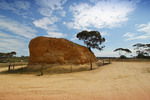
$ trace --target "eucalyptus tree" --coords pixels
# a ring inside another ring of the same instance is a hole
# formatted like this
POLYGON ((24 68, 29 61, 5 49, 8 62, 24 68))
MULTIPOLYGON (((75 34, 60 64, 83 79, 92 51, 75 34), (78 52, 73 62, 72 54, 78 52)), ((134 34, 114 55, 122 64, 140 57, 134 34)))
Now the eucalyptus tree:
POLYGON ((136 49, 137 57, 138 58, 142 58, 146 56, 150 56, 150 44, 146 44, 138 43, 133 45, 134 49, 135 51, 136 49))
POLYGON ((118 48, 114 50, 114 52, 118 51, 120 56, 120 58, 126 58, 126 54, 128 53, 132 53, 129 49, 119 48, 118 48), (124 52, 124 53, 123 54, 123 52, 124 52))
POLYGON ((101 36, 100 32, 96 31, 89 31, 89 32, 85 30, 83 31, 78 33, 76 37, 80 40, 83 40, 85 45, 86 45, 89 50, 91 51, 91 48, 97 49, 101 51, 105 46, 101 46, 104 41, 105 43, 105 38, 101 36))
MULTIPOLYGON (((98 51, 104 50, 102 49, 106 46, 103 46, 105 45, 101 46, 104 41, 105 43, 105 38, 101 36, 100 32, 96 31, 88 31, 84 30, 84 31, 78 33, 76 37, 80 40, 84 41, 85 46, 86 45, 90 52, 92 52, 91 49, 91 48, 96 49, 100 50, 98 51)), ((92 71, 92 62, 90 58, 91 68, 92 71)))

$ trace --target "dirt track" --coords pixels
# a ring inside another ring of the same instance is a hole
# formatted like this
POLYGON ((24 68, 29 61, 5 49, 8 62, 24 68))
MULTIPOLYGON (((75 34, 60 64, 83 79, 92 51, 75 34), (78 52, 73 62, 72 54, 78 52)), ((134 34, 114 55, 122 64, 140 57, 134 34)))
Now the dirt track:
MULTIPOLYGON (((33 75, 17 74, 0 74, 0 100, 54 100, 150 100, 150 62, 145 62, 141 63, 137 62, 115 62, 111 64, 104 66, 92 71, 89 71, 73 73, 62 74, 52 75, 37 76, 33 75)), ((5 69, 0 68, 0 71, 5 69)))

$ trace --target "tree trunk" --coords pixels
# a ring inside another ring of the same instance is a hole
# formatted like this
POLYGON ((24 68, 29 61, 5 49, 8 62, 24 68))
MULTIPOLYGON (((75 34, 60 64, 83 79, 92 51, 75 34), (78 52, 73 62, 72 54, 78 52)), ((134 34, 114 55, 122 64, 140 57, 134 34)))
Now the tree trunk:
POLYGON ((43 64, 41 67, 41 77, 43 74, 43 64))
MULTIPOLYGON (((90 70, 92 70, 92 61, 90 57, 90 70)), ((92 52, 90 47, 88 47, 89 51, 92 52)))
POLYGON ((72 71, 72 63, 71 65, 71 73, 72 71))
POLYGON ((8 71, 10 71, 10 69, 11 65, 8 65, 8 71))
POLYGON ((88 47, 89 51, 92 52, 90 47, 88 47))

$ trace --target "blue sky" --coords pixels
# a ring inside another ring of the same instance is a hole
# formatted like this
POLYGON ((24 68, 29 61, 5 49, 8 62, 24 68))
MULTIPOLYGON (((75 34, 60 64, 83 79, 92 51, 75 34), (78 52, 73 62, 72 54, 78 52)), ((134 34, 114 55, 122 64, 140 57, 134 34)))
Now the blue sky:
POLYGON ((65 38, 69 40, 79 44, 84 45, 83 41, 79 41, 76 37, 76 34, 84 30, 89 30, 87 31, 95 30, 100 32, 103 37, 105 37, 106 41, 104 44, 105 48, 101 51, 93 49, 94 54, 97 56, 113 57, 113 56, 117 57, 119 56, 117 52, 113 52, 114 49, 119 48, 128 48, 133 52, 132 55, 136 55, 132 45, 138 43, 150 43, 150 0, 0 0, 0 52, 7 52, 16 51, 18 56, 24 55, 25 56, 29 56, 29 51, 28 46, 31 39, 39 36, 43 36, 61 38, 65 38))

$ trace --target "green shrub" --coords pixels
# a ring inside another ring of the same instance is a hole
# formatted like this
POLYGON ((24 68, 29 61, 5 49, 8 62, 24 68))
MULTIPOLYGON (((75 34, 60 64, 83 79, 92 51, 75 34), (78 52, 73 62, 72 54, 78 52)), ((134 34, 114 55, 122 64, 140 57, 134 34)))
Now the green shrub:
POLYGON ((124 55, 121 55, 120 58, 121 59, 125 59, 128 58, 124 55))

